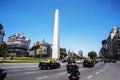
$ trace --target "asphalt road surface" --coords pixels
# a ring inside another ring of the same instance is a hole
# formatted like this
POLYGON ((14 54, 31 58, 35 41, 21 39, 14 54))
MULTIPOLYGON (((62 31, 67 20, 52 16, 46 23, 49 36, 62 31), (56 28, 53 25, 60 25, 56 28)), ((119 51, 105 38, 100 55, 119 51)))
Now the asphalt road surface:
MULTIPOLYGON (((10 67, 10 65, 6 65, 8 64, 4 65, 1 67, 8 68, 7 70, 8 74, 5 80, 69 80, 67 74, 66 70, 65 65, 61 65, 63 66, 59 69, 43 70, 39 70, 38 64, 32 64, 32 65, 31 68, 29 64, 29 68, 27 64, 21 64, 21 67, 16 67, 15 65, 16 65, 18 64, 14 64, 15 67, 14 69, 14 67, 10 67), (7 67, 9 66, 10 68, 7 67)), ((81 74, 81 76, 80 80, 120 80, 120 63, 106 63, 106 64, 102 62, 99 63, 94 66, 96 67, 90 68, 83 68, 81 63, 79 66, 79 70, 81 74)))

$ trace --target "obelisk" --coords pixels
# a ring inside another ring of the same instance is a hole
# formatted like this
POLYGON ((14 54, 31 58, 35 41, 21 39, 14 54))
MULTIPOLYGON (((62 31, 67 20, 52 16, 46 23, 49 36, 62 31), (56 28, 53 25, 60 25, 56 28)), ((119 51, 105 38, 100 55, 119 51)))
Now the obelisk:
POLYGON ((57 8, 55 12, 54 26, 54 31, 53 40, 53 44, 52 55, 52 59, 59 59, 60 55, 60 51, 59 42, 59 10, 57 8))

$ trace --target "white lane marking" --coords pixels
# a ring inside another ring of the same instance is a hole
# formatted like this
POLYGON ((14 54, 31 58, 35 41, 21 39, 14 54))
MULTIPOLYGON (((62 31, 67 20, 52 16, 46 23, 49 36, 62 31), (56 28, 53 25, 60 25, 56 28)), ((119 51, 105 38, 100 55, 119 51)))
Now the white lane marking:
POLYGON ((91 75, 86 78, 88 79, 92 77, 94 76, 92 75, 91 75))
POLYGON ((22 71, 20 70, 9 70, 13 72, 14 71, 22 71))
POLYGON ((16 71, 20 71, 31 70, 38 70, 33 68, 32 69, 30 68, 28 69, 22 69, 10 70, 12 72, 16 71))
POLYGON ((105 67, 104 70, 106 69, 105 67))
POLYGON ((41 77, 37 77, 36 80, 38 80, 43 79, 49 77, 47 76, 43 76, 41 77))
POLYGON ((14 76, 10 74, 9 74, 6 76, 14 76))
POLYGON ((103 68, 104 70, 108 68, 108 66, 110 65, 106 64, 106 67, 103 68))
POLYGON ((61 73, 60 73, 57 75, 62 75, 67 73, 63 72, 61 73))
POLYGON ((24 68, 35 68, 39 66, 15 66, 17 67, 13 66, 15 67, 9 66, 11 67, 6 67, 3 69, 13 69, 17 68, 15 69, 24 68))
POLYGON ((101 72, 105 70, 101 69, 101 72))
POLYGON ((20 73, 10 74, 6 75, 9 76, 13 76, 22 75, 33 74, 35 72, 25 72, 21 74, 20 73))
POLYGON ((26 72, 23 74, 32 74, 34 72, 26 72))
POLYGON ((104 69, 104 70, 108 68, 108 67, 107 65, 104 69))
POLYGON ((96 74, 99 74, 101 72, 96 72, 96 74))

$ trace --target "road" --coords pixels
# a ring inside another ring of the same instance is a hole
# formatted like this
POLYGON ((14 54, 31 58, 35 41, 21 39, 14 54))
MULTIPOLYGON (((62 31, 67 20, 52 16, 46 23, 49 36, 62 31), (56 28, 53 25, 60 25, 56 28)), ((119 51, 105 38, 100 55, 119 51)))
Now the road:
MULTIPOLYGON (((68 78, 66 70, 65 65, 61 65, 63 66, 59 69, 45 70, 39 70, 39 67, 38 69, 37 64, 33 64, 33 66, 29 67, 31 66, 27 67, 29 65, 23 64, 24 67, 21 68, 19 67, 14 68, 9 65, 10 69, 9 67, 7 70, 8 74, 5 80, 68 80, 68 78)), ((120 80, 120 63, 106 63, 106 64, 102 62, 97 64, 96 63, 95 67, 91 68, 83 68, 81 63, 79 66, 79 71, 81 72, 81 76, 80 80, 120 80)), ((3 66, 2 66, 2 67, 6 68, 3 66)), ((16 65, 18 64, 13 64, 16 65)), ((5 67, 7 68, 7 66, 5 67)))

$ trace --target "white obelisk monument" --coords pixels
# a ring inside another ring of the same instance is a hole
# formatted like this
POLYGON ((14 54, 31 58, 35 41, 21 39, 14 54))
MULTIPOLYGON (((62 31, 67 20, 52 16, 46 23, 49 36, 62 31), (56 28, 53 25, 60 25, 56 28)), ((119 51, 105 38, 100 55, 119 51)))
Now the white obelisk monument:
POLYGON ((53 41, 53 46, 52 55, 52 59, 59 59, 60 55, 60 51, 59 42, 59 11, 60 10, 56 9, 55 14, 54 26, 54 30, 53 41))

